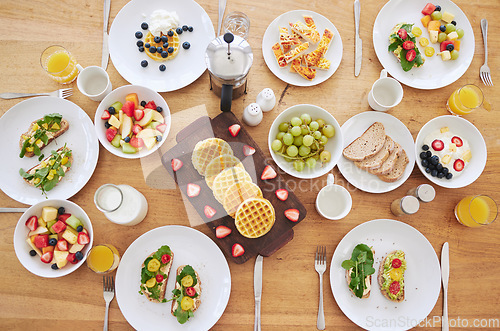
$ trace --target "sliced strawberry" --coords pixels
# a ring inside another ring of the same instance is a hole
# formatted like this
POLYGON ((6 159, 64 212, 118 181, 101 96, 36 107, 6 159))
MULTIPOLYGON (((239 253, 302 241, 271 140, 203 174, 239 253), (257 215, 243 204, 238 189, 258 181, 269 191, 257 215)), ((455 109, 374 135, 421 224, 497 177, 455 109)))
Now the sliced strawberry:
POLYGON ((155 277, 157 282, 160 283, 164 280, 164 276, 160 274, 157 274, 155 277))
POLYGON ((409 50, 406 54, 406 60, 409 62, 413 61, 415 59, 416 55, 416 51, 413 49, 409 50))
POLYGON ((231 229, 225 226, 221 225, 216 228, 216 237, 220 239, 221 239, 229 235, 232 231, 231 229))
POLYGON ((79 262, 76 258, 75 253, 69 253, 67 257, 66 256, 66 260, 73 264, 75 264, 79 262))
POLYGON ((57 250, 63 251, 67 251, 68 249, 68 243, 65 239, 61 239, 57 242, 56 247, 59 249, 57 250))
POLYGON ((157 130, 162 133, 164 133, 166 130, 168 126, 166 125, 168 124, 163 123, 161 124, 160 124, 156 126, 156 130, 157 130))
POLYGON ((285 189, 277 189, 275 193, 279 200, 283 201, 287 200, 288 196, 288 191, 285 189))
POLYGON ((277 175, 276 171, 269 165, 267 165, 264 169, 262 174, 261 177, 262 180, 267 180, 275 178, 277 175))
POLYGON ((32 231, 36 230, 36 229, 38 226, 38 220, 37 216, 32 216, 26 221, 25 225, 32 231))
POLYGON ((126 101, 123 105, 121 110, 127 115, 127 116, 132 117, 134 116, 135 104, 134 102, 130 101, 126 101))
POLYGON ((144 142, 142 138, 140 138, 134 137, 130 139, 130 145, 135 148, 140 148, 144 146, 144 142))
POLYGON ((108 120, 111 116, 108 110, 104 110, 102 115, 101 118, 103 120, 108 120))
POLYGON ((134 124, 134 126, 132 128, 132 132, 136 135, 144 129, 138 124, 134 124))
POLYGON ((72 215, 67 213, 66 214, 62 214, 58 216, 58 221, 60 221, 66 223, 66 220, 72 215))
POLYGON ((443 141, 437 139, 433 141, 431 145, 434 150, 436 151, 440 151, 444 149, 444 145, 443 141))
POLYGON ((457 136, 455 136, 451 138, 451 142, 455 144, 457 148, 458 147, 462 147, 463 146, 463 142, 461 138, 457 136))
POLYGON ((296 209, 287 209, 289 210, 285 210, 284 214, 289 220, 293 222, 297 222, 299 218, 300 214, 298 210, 296 209))
POLYGON ((157 107, 154 101, 150 101, 143 107, 146 108, 147 108, 155 110, 157 109, 157 107))
POLYGON ((140 109, 135 109, 133 115, 133 116, 136 121, 140 121, 144 116, 144 110, 140 109))
POLYGON ((173 171, 177 171, 183 166, 183 162, 180 160, 176 158, 173 158, 171 162, 171 164, 173 171))
POLYGON ((211 218, 216 214, 216 210, 215 209, 208 205, 207 204, 204 208, 204 213, 207 218, 211 218))
POLYGON ((409 40, 406 40, 408 41, 403 42, 402 46, 405 50, 409 50, 414 49, 415 45, 413 41, 409 40))
POLYGON ((105 134, 108 141, 111 142, 113 140, 117 133, 117 130, 113 127, 111 127, 107 129, 105 134))
POLYGON ((52 251, 48 251, 41 256, 41 261, 48 264, 49 263, 52 261, 53 256, 53 252, 52 251))
POLYGON ((406 30, 401 28, 402 29, 399 29, 397 33, 399 37, 403 40, 405 40, 407 37, 407 32, 406 30))
POLYGON ((249 156, 254 154, 256 150, 252 146, 246 145, 244 145, 243 148, 243 153, 245 156, 249 156))
POLYGON ((245 252, 243 246, 238 243, 235 243, 232 247, 232 256, 234 257, 238 257, 244 254, 245 252))
POLYGON ((171 258, 172 257, 168 254, 163 254, 165 255, 162 255, 161 259, 162 263, 167 264, 170 262, 171 258))
POLYGON ((87 233, 83 232, 79 232, 78 235, 77 240, 78 244, 83 245, 85 245, 89 243, 90 241, 89 235, 87 233))
POLYGON ((236 137, 239 133, 241 129, 241 126, 238 124, 234 124, 230 126, 229 129, 230 134, 234 137, 236 137))
POLYGON ((49 241, 48 234, 43 234, 45 235, 39 235, 34 238, 34 243, 37 248, 43 248, 49 246, 49 241))
POLYGON ((56 233, 61 233, 65 230, 67 226, 66 225, 63 221, 58 220, 55 224, 52 225, 52 230, 56 233))
POLYGON ((465 165, 464 161, 460 159, 457 159, 454 163, 453 167, 455 171, 460 172, 464 169, 465 165))
POLYGON ((196 184, 190 183, 187 186, 187 193, 188 197, 194 197, 198 196, 201 190, 200 186, 196 184))

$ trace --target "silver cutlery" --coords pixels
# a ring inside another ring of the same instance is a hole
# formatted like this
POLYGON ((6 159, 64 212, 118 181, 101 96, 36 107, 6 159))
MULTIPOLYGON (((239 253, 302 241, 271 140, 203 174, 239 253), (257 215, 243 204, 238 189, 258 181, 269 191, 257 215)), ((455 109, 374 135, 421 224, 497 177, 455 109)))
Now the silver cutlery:
POLYGON ((219 6, 218 21, 218 25, 216 33, 216 36, 219 36, 221 33, 222 23, 226 6, 226 0, 219 0, 219 6))
POLYGON ((104 0, 104 6, 103 13, 104 11, 103 30, 103 37, 102 54, 101 67, 105 70, 107 69, 109 57, 109 53, 108 38, 109 38, 107 30, 108 30, 108 24, 110 9, 110 4, 111 0, 104 0))
POLYGON ((480 77, 483 82, 486 86, 493 86, 493 85, 491 77, 490 69, 487 64, 488 59, 487 38, 488 21, 485 18, 481 19, 481 29, 484 43, 485 57, 484 64, 481 66, 480 71, 480 77))
POLYGON ((359 76, 361 67, 362 59, 362 41, 359 35, 360 13, 360 4, 359 0, 355 0, 354 3, 355 28, 355 77, 359 76))
POLYGON ((261 331, 261 322, 260 318, 261 312, 261 308, 262 286, 262 280, 263 260, 263 256, 258 255, 256 259, 254 271, 254 284, 255 306, 255 314, 254 331, 261 331))
POLYGON ((107 331, 108 329, 108 317, 109 305, 112 300, 113 300, 115 293, 114 283, 114 279, 113 276, 103 276, 103 295, 106 305, 104 324, 103 331, 107 331))
POLYGON ((325 321, 323 305, 323 274, 326 270, 326 246, 318 246, 317 249, 315 259, 315 269, 319 276, 320 282, 319 302, 319 306, 317 322, 317 330, 325 330, 325 321))
POLYGON ((0 93, 0 98, 7 99, 21 98, 35 96, 52 96, 62 98, 66 98, 71 96, 72 94, 72 88, 67 88, 63 89, 60 89, 52 92, 44 93, 13 93, 9 92, 5 93, 0 93))
POLYGON ((443 245, 441 255, 441 272, 443 288, 443 305, 442 328, 443 331, 449 331, 448 318, 448 313, 447 294, 448 290, 449 270, 449 245, 447 241, 443 245))
POLYGON ((0 213, 23 213, 29 208, 0 208, 0 213))

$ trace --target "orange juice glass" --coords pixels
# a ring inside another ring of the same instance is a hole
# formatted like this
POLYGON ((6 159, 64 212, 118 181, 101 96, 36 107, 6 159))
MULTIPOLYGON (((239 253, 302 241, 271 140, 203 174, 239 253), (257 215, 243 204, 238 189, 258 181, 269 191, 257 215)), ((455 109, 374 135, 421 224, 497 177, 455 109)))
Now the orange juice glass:
POLYGON ((68 84, 74 81, 78 74, 79 73, 76 60, 64 47, 60 46, 51 46, 43 51, 40 59, 41 65, 47 73, 54 81, 64 84, 68 84))
POLYGON ((470 113, 476 109, 482 106, 484 100, 484 96, 482 90, 477 86, 472 84, 468 84, 454 91, 451 95, 447 102, 447 107, 449 111, 453 114, 458 115, 465 115, 470 113))
POLYGON ((90 269, 99 274, 103 274, 111 272, 117 268, 120 261, 120 255, 117 249, 113 245, 107 244, 101 244, 93 247, 89 252, 87 258, 87 264, 90 269))
POLYGON ((455 215, 458 221, 462 224, 469 227, 478 227, 492 223, 496 218, 498 214, 498 207, 495 201, 490 197, 486 195, 478 195, 474 196, 468 196, 462 199, 455 207, 455 215))

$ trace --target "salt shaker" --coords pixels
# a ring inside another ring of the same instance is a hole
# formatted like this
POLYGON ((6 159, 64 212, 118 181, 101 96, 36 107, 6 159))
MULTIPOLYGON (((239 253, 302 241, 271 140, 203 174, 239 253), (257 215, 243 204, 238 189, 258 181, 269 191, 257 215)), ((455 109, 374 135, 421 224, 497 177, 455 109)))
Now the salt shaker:
POLYGON ((417 197, 420 201, 425 202, 430 202, 434 199, 436 194, 435 190, 431 185, 427 184, 422 184, 417 187, 410 189, 407 193, 407 195, 409 195, 417 197))
POLYGON ((419 201, 416 197, 410 195, 399 199, 394 200, 391 205, 391 209, 392 213, 396 216, 410 215, 415 213, 418 211, 419 207, 420 206, 419 201))
POLYGON ((263 117, 262 111, 260 106, 256 103, 251 103, 251 104, 247 106, 244 110, 243 115, 243 119, 244 123, 250 126, 256 126, 262 121, 263 117))
POLYGON ((260 107, 263 112, 267 112, 271 110, 275 107, 276 102, 276 98, 274 93, 272 89, 268 88, 265 88, 259 93, 257 97, 256 102, 260 107))

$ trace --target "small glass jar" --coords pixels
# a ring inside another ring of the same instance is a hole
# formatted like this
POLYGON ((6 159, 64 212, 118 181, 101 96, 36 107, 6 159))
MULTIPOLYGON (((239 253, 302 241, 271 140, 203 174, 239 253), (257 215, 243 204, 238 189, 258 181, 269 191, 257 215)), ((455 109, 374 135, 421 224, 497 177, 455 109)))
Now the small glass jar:
POLYGON ((229 32, 242 38, 246 40, 249 36, 250 24, 250 20, 248 16, 242 12, 238 11, 230 12, 224 19, 223 24, 223 32, 225 33, 229 32))
POLYGON ((436 194, 435 190, 431 185, 427 184, 422 184, 417 187, 410 189, 407 193, 407 195, 413 196, 417 198, 422 202, 426 202, 424 203, 430 202, 434 199, 436 194))
POLYGON ((410 215, 415 213, 419 210, 419 206, 420 204, 418 200, 415 196, 408 195, 398 199, 394 200, 391 204, 391 212, 396 216, 410 215))

